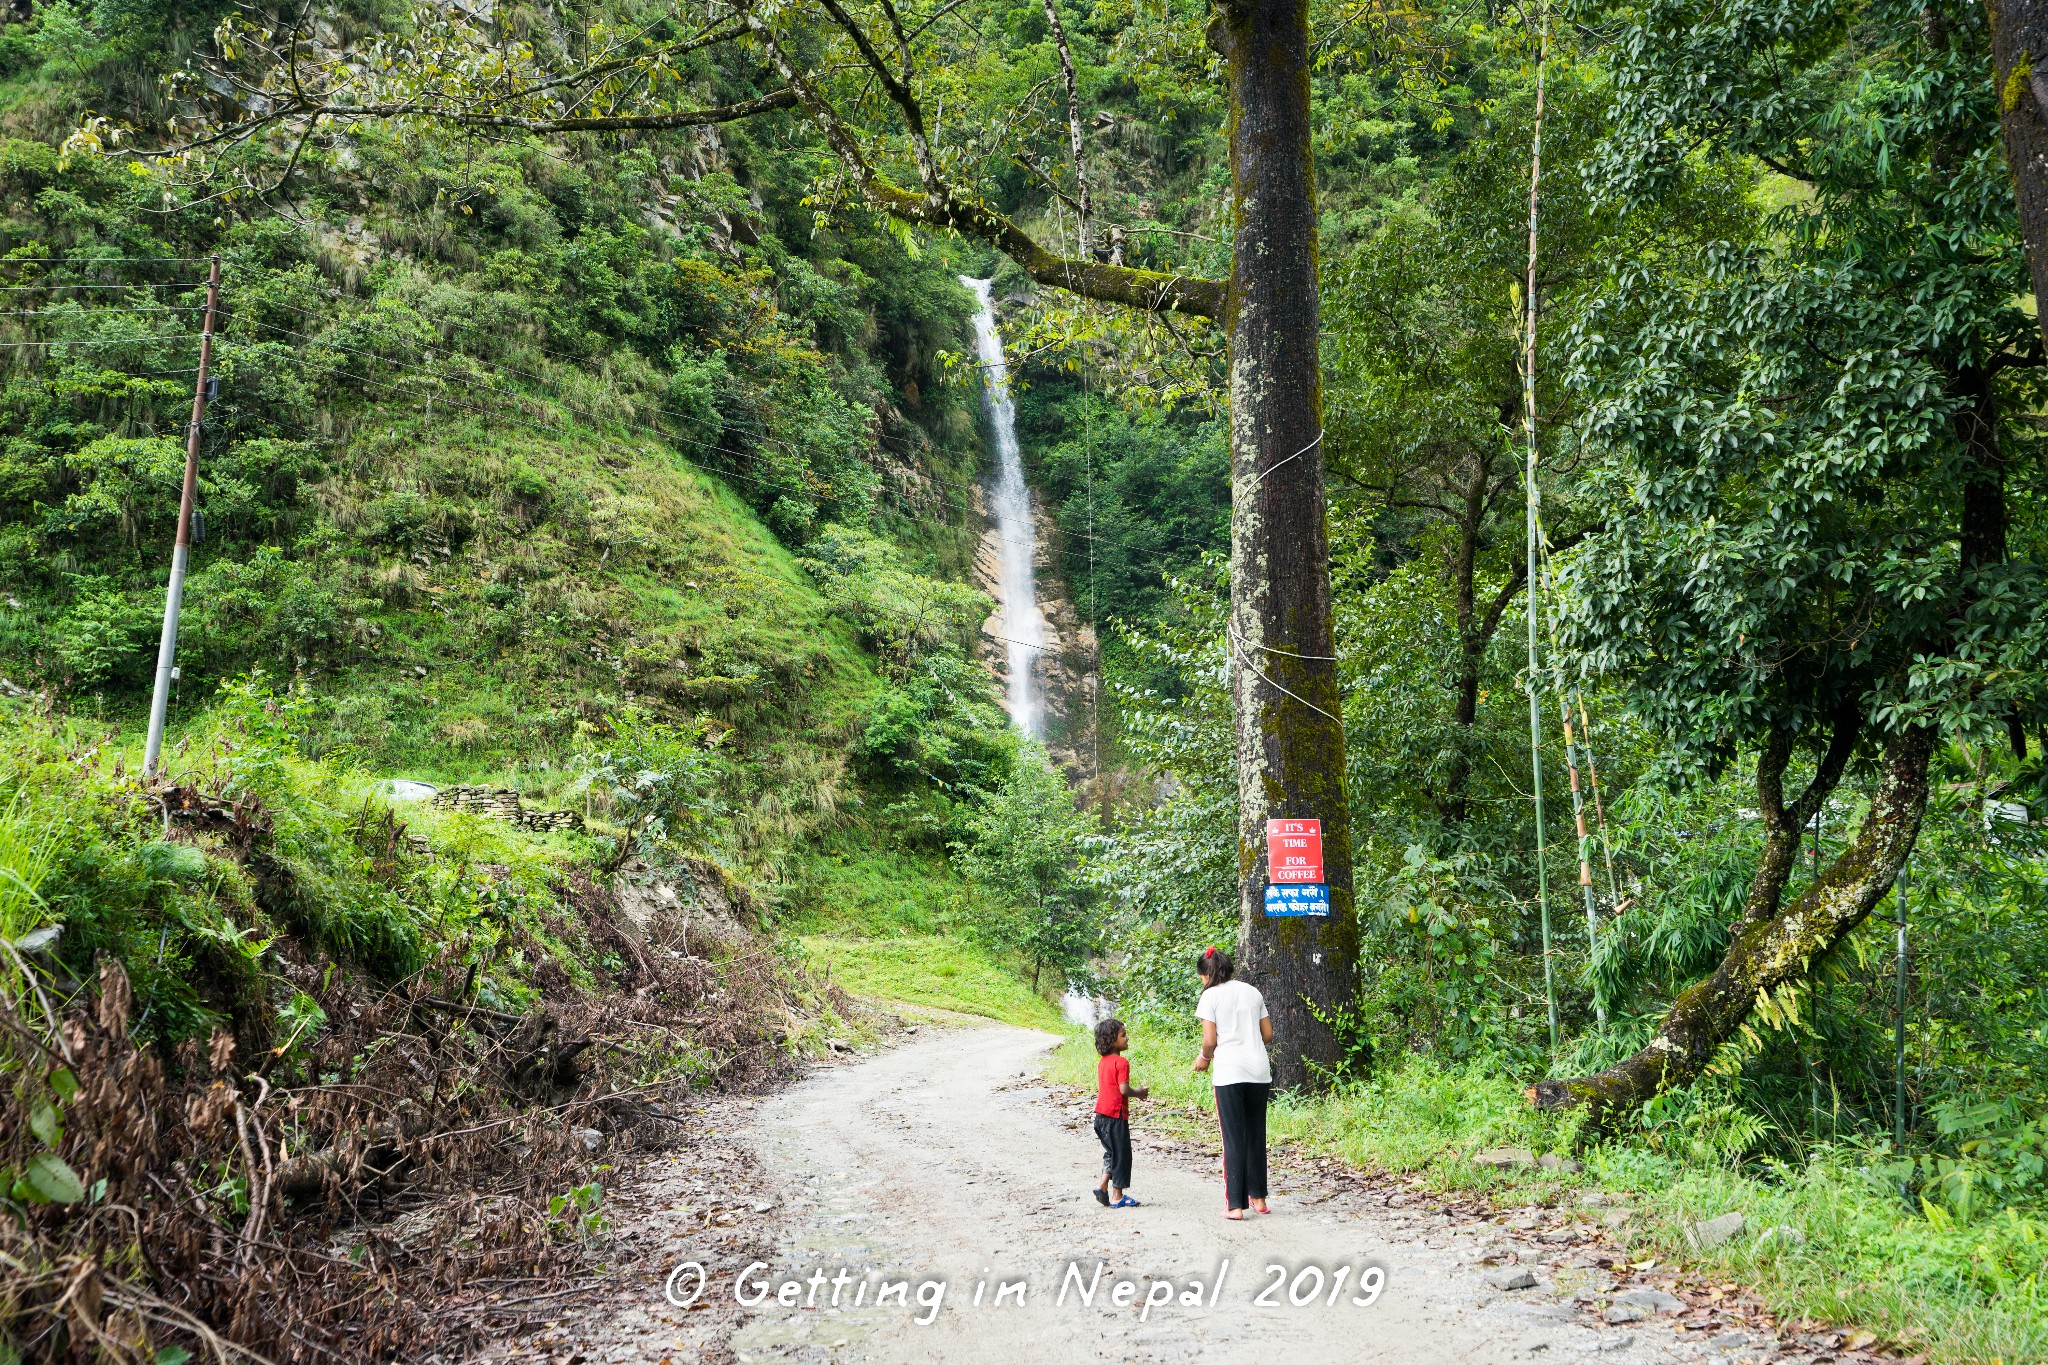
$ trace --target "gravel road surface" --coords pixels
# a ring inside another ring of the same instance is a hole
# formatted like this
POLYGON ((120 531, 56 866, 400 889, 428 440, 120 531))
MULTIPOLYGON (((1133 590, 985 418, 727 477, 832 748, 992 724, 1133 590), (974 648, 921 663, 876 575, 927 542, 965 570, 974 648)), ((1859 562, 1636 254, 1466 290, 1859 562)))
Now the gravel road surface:
POLYGON ((1088 1194, 1100 1168, 1085 1101, 1038 1079, 1052 1036, 1012 1027, 927 1025, 891 1051, 826 1067, 781 1093, 714 1112, 712 1128, 650 1164, 614 1211, 619 1227, 616 1281, 590 1303, 565 1303, 558 1328, 523 1344, 527 1357, 567 1362, 982 1362, 997 1365, 1084 1361, 1345 1362, 1733 1362, 1765 1356, 1777 1343, 1706 1321, 1707 1310, 1630 1282, 1584 1219, 1552 1214, 1499 1222, 1322 1170, 1276 1163, 1272 1216, 1226 1222, 1214 1154, 1152 1136, 1137 1105, 1135 1192, 1144 1208, 1105 1211, 1088 1194), (695 1274, 669 1275, 689 1259, 705 1265, 709 1284, 687 1309, 663 1301, 664 1282, 687 1301, 695 1274))

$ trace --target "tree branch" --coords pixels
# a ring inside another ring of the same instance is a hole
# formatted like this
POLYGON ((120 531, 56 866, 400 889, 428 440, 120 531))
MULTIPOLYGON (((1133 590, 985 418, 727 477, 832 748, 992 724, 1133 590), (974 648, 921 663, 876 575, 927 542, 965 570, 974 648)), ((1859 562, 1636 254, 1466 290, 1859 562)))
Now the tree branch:
POLYGON ((1090 241, 1092 213, 1092 202, 1083 160, 1084 147, 1075 70, 1064 28, 1058 13, 1056 0, 1043 0, 1043 6, 1060 61, 1066 96, 1071 154, 1076 178, 1077 254, 1084 259, 1092 256, 1090 241))
POLYGON ((427 118, 458 126, 545 133, 674 129, 731 122, 799 104, 795 91, 785 89, 748 101, 704 109, 662 114, 546 118, 454 111, 419 102, 376 105, 340 105, 318 102, 285 104, 263 116, 236 124, 183 144, 136 151, 142 158, 168 158, 222 143, 242 141, 267 126, 304 119, 308 136, 321 119, 342 123, 401 118, 427 118))
POLYGON ((745 15, 750 29, 762 43, 773 64, 866 200, 873 206, 905 222, 951 231, 992 245, 1015 261, 1035 281, 1089 298, 1152 311, 1172 311, 1213 318, 1222 315, 1226 289, 1223 283, 1156 271, 1065 258, 1047 250, 1015 223, 985 204, 964 198, 934 175, 937 191, 920 196, 878 174, 850 130, 789 56, 767 23, 751 10, 745 15))
MULTIPOLYGON (((853 42, 857 50, 880 82, 886 94, 903 114, 920 180, 929 196, 936 200, 949 197, 928 138, 922 107, 907 84, 913 74, 909 49, 891 8, 890 15, 897 37, 902 68, 900 74, 892 71, 865 31, 837 0, 820 0, 826 10, 853 42)), ((753 26, 757 21, 749 10, 748 23, 753 26)))
POLYGON ((1785 812, 1795 827, 1802 828, 1811 822, 1838 784, 1851 754, 1862 734, 1863 716, 1859 705, 1852 700, 1841 703, 1832 719, 1832 731, 1828 748, 1822 755, 1814 775, 1803 792, 1785 812))
POLYGON ((1768 915, 1748 917, 1734 929, 1726 954, 1713 975, 1680 993, 1650 1042, 1631 1057, 1591 1077, 1543 1080, 1525 1089, 1525 1096, 1538 1109, 1588 1108, 1595 1131, 1612 1131, 1655 1094, 1690 1083, 1708 1067, 1717 1049, 1735 1033, 1760 998, 1771 998, 1807 979, 1816 964, 1862 921, 1892 886, 1917 836, 1927 799, 1929 761, 1938 735, 1931 727, 1914 727, 1887 737, 1871 806, 1849 845, 1788 908, 1768 915))

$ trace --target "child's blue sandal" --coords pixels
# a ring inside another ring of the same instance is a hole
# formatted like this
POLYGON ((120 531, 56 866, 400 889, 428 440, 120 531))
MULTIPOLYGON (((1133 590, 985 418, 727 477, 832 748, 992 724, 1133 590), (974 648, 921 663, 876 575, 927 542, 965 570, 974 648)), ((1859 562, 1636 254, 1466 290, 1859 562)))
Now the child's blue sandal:
POLYGON ((1126 1194, 1109 1206, 1113 1208, 1142 1207, 1141 1202, 1126 1194))
POLYGON ((1110 1201, 1107 1191, 1099 1187, 1094 1187, 1091 1192, 1099 1203, 1105 1207, 1110 1207, 1110 1201))

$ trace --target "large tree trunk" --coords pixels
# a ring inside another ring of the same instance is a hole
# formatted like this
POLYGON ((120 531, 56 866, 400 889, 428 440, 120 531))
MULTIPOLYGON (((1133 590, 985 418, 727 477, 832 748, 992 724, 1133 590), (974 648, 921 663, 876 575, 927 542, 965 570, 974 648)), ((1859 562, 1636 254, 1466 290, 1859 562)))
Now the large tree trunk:
POLYGON ((1330 598, 1318 343, 1317 233, 1309 102, 1308 6, 1305 0, 1223 0, 1209 32, 1228 67, 1235 257, 1225 317, 1231 344, 1232 590, 1230 635, 1240 809, 1239 842, 1241 938, 1244 974, 1264 991, 1275 1027, 1274 1080, 1282 1088, 1314 1084, 1321 1068, 1334 1068, 1342 1052, 1331 1026, 1316 1017, 1348 1004, 1355 990, 1358 947, 1342 731, 1330 598), (1265 822, 1270 818, 1320 819, 1332 910, 1328 917, 1267 919, 1265 822))
MULTIPOLYGON (((1964 477, 1959 542, 1960 559, 1965 572, 1961 590, 1965 613, 1984 596, 1980 575, 2001 565, 2007 560, 2009 519, 2005 484, 2009 461, 1999 438, 1999 415, 1991 373, 1972 363, 1957 368, 1949 386, 1949 393, 1966 401, 1953 417, 1956 434, 1968 456, 1964 477)), ((2016 760, 2026 762, 2027 742, 2022 714, 2016 709, 2006 716, 2007 738, 2016 760)))
MULTIPOLYGON (((1999 98, 2003 136, 2014 189, 2019 221, 2037 301, 2048 301, 2048 0, 1986 0, 1991 27, 1995 80, 1999 98)), ((2039 315, 2044 341, 2048 345, 2048 312, 2039 315)))
POLYGON ((1453 715, 1455 742, 1462 746, 1452 755, 1442 797, 1437 803, 1440 817, 1448 824, 1461 825, 1469 815, 1468 789, 1471 763, 1465 744, 1476 722, 1483 662, 1488 636, 1480 631, 1475 584, 1479 544, 1486 512, 1491 462, 1475 454, 1473 470, 1463 489, 1457 527, 1458 541, 1451 560, 1455 621, 1460 646, 1453 715))
MULTIPOLYGON (((1611 1127, 1659 1092, 1694 1081, 1741 1024, 1759 997, 1806 977, 1814 964, 1864 919, 1892 885, 1916 839, 1927 796, 1928 769, 1936 738, 1934 729, 1918 725, 1887 740, 1872 805, 1853 842, 1791 906, 1775 913, 1760 913, 1756 889, 1720 966, 1710 978, 1681 993, 1650 1043, 1627 1061, 1589 1078, 1543 1081, 1527 1089, 1528 1098, 1541 1109, 1588 1106, 1596 1126, 1611 1127)), ((1789 875, 1791 854, 1785 851, 1783 875, 1789 875)), ((1781 875, 1771 897, 1784 885, 1781 875)))

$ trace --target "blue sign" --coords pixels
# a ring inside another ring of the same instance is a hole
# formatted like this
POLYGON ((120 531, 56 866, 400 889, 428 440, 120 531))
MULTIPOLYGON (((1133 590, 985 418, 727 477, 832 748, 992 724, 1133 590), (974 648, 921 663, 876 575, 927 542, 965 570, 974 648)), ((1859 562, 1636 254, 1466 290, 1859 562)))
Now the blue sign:
POLYGON ((1305 884, 1269 884, 1265 891, 1265 916, 1270 917, 1327 916, 1330 912, 1329 886, 1321 883, 1305 884))

